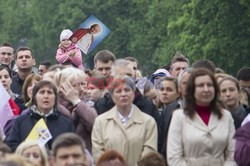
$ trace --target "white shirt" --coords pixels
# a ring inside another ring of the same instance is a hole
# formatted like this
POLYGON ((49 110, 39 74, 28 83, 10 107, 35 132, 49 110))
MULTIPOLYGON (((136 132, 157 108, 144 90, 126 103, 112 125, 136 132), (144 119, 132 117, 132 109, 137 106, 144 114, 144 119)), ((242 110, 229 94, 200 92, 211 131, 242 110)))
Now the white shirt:
POLYGON ((86 55, 91 45, 92 41, 92 35, 90 33, 86 33, 80 40, 78 40, 77 45, 86 55))
POLYGON ((117 111, 120 119, 123 125, 127 125, 126 124, 131 117, 133 112, 134 112, 134 107, 132 104, 131 110, 128 116, 128 117, 123 116, 119 111, 117 111))

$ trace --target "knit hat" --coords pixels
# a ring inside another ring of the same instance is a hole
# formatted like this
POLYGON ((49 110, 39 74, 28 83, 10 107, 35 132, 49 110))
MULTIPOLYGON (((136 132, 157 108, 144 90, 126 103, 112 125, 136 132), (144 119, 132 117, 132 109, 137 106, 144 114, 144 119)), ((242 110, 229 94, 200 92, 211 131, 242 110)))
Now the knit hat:
POLYGON ((60 41, 65 40, 63 39, 68 39, 72 36, 73 32, 71 31, 72 30, 66 29, 62 31, 60 35, 60 41))

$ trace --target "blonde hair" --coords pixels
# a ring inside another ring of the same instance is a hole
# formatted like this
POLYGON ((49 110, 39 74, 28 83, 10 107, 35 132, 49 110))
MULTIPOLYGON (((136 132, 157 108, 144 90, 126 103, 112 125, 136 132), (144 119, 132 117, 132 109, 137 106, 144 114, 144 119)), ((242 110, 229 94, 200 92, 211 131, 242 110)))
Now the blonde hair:
POLYGON ((44 166, 49 166, 48 160, 48 156, 45 148, 39 145, 37 142, 33 141, 25 141, 21 143, 17 148, 15 152, 17 154, 21 156, 22 156, 24 151, 29 148, 35 146, 37 146, 39 148, 41 157, 42 158, 42 162, 41 165, 44 166))
POLYGON ((3 166, 11 165, 16 166, 39 166, 37 165, 36 164, 31 162, 31 161, 24 160, 23 157, 17 154, 11 154, 7 156, 2 160, 0 161, 0 165, 3 166))
POLYGON ((86 76, 85 72, 79 69, 73 67, 70 67, 66 68, 62 70, 57 72, 54 77, 55 83, 58 88, 62 83, 66 81, 70 81, 74 79, 78 79, 80 78, 86 80, 86 76))

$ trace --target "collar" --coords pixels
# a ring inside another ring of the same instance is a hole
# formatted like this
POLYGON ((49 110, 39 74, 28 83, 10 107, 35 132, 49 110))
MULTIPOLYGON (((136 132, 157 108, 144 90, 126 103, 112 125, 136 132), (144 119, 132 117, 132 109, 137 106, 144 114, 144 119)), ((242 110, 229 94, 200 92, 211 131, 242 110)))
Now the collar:
MULTIPOLYGON (((134 109, 133 113, 132 113, 130 118, 133 122, 138 123, 142 123, 144 122, 144 118, 143 118, 141 110, 135 105, 133 104, 134 109)), ((113 108, 105 113, 106 115, 105 114, 105 119, 112 119, 116 120, 117 118, 117 108, 115 105, 113 108)))
POLYGON ((32 105, 31 108, 32 109, 34 113, 36 113, 43 117, 47 117, 53 114, 53 108, 46 114, 39 111, 37 109, 35 105, 32 105))
POLYGON ((126 124, 131 117, 134 111, 134 106, 132 105, 130 112, 128 116, 128 117, 123 116, 117 109, 117 112, 120 119, 123 124, 123 125, 127 125, 126 124))
POLYGON ((16 75, 12 77, 14 78, 15 76, 16 82, 21 83, 25 83, 23 82, 25 81, 20 78, 18 73, 16 73, 16 75))

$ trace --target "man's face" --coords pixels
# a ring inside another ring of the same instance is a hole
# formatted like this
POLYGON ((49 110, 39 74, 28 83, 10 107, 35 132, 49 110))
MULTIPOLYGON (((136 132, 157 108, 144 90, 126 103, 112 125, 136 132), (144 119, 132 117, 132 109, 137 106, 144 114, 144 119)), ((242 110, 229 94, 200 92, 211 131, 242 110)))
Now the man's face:
POLYGON ((126 67, 116 66, 115 71, 116 71, 116 75, 125 76, 133 77, 134 75, 134 71, 131 65, 127 65, 126 67))
POLYGON ((97 60, 95 65, 95 69, 99 74, 103 75, 107 78, 109 78, 111 74, 111 70, 113 62, 111 60, 107 62, 109 63, 104 63, 98 60, 97 60))
POLYGON ((95 26, 90 29, 90 34, 94 35, 100 32, 101 29, 99 25, 95 26))
POLYGON ((39 74, 43 76, 48 70, 45 65, 39 65, 39 71, 38 69, 39 74))
POLYGON ((171 69, 171 75, 176 78, 177 78, 180 72, 186 68, 189 67, 188 63, 186 62, 176 62, 172 64, 171 69))
POLYGON ((14 56, 14 52, 13 48, 6 46, 2 46, 4 47, 0 47, 0 62, 1 64, 10 65, 12 61, 14 56))
POLYGON ((246 81, 242 80, 239 80, 239 83, 240 87, 248 89, 250 89, 250 80, 246 81))
POLYGON ((73 146, 66 147, 62 147, 57 150, 57 153, 55 157, 54 155, 54 165, 57 166, 76 166, 78 164, 83 166, 84 165, 88 166, 87 162, 87 158, 80 145, 71 145, 73 146))
POLYGON ((35 61, 32 57, 32 55, 30 51, 28 50, 24 50, 26 51, 19 51, 17 54, 16 64, 18 68, 18 70, 28 70, 32 69, 33 65, 35 65, 35 61))
POLYGON ((181 81, 178 88, 179 88, 179 92, 181 93, 181 96, 183 99, 186 94, 186 88, 187 82, 191 74, 187 72, 186 72, 184 73, 183 73, 181 81))
POLYGON ((136 75, 136 74, 138 67, 136 62, 128 61, 129 63, 132 67, 134 71, 134 73, 133 77, 137 76, 136 75))

